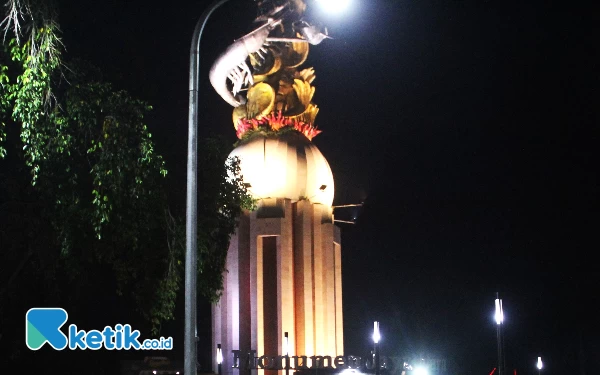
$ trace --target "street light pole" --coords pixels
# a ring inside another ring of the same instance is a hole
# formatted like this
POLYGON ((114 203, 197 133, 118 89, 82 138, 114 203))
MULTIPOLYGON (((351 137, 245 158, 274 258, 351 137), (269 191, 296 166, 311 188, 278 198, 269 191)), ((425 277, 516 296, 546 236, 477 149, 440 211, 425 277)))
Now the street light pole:
POLYGON ((198 100, 198 86, 200 37, 208 18, 214 11, 229 0, 216 0, 203 13, 197 23, 193 34, 190 53, 189 82, 188 144, 187 157, 186 224, 185 286, 185 321, 184 344, 184 374, 189 375, 197 375, 197 317, 196 313, 197 301, 197 168, 197 154, 198 100))
POLYGON ((373 336, 375 356, 374 360, 375 364, 375 375, 379 375, 380 371, 379 358, 379 345, 380 337, 379 322, 375 320, 374 325, 374 331, 373 336))
POLYGON ((498 362, 498 375, 503 375, 504 366, 502 354, 502 332, 503 316, 502 301, 499 297, 498 292, 496 298, 495 303, 495 318, 497 325, 497 340, 498 362))

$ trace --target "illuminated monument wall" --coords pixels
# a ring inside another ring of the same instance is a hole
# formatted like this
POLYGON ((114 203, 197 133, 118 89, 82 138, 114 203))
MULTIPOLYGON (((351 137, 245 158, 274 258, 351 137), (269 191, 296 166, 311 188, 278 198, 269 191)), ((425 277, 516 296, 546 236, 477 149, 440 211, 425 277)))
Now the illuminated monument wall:
POLYGON ((219 303, 213 306, 213 349, 220 343, 224 352, 223 373, 239 372, 232 368, 231 350, 256 350, 258 355, 283 355, 285 331, 289 336, 289 355, 313 355, 334 356, 343 354, 343 343, 340 232, 333 222, 332 205, 334 193, 334 182, 329 164, 311 140, 321 132, 312 125, 319 109, 311 102, 315 89, 311 84, 315 78, 314 69, 297 69, 307 58, 310 44, 318 44, 327 36, 317 28, 301 20, 306 6, 303 1, 293 0, 281 5, 281 1, 260 1, 258 22, 262 25, 249 34, 237 40, 220 56, 211 69, 210 80, 216 91, 233 107, 233 123, 240 141, 230 155, 239 157, 244 182, 258 202, 258 209, 243 215, 236 233, 232 238, 228 252, 223 294, 219 303), (245 98, 237 94, 249 85, 245 98), (227 85, 227 78, 234 84, 231 91, 227 85), (249 58, 251 69, 245 62, 249 58))

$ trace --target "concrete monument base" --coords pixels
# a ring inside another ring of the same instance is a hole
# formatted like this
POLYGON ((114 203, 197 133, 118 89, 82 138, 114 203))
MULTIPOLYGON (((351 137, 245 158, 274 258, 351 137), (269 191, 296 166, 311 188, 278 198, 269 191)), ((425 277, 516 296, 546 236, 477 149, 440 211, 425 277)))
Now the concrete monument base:
MULTIPOLYGON (((284 333, 289 333, 289 355, 324 356, 343 355, 342 287, 341 282, 341 245, 339 228, 333 224, 332 207, 301 200, 292 203, 291 199, 261 199, 257 210, 245 213, 241 218, 237 231, 231 240, 228 252, 223 294, 219 302, 212 307, 213 349, 220 343, 223 351, 222 375, 238 375, 239 369, 232 369, 232 350, 240 350, 242 354, 254 349, 256 356, 267 355, 271 356, 284 355, 284 333)), ((275 373, 268 370, 257 370, 261 373, 275 373)), ((212 367, 217 372, 216 360, 212 367)))

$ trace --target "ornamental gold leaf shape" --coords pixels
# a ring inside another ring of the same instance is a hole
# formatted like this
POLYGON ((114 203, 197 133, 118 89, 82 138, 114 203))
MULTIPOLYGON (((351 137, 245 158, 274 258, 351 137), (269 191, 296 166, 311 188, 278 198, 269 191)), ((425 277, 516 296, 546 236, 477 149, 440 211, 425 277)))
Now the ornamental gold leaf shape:
POLYGON ((315 88, 312 84, 316 77, 313 67, 301 69, 300 67, 307 59, 310 45, 318 44, 327 37, 325 28, 323 35, 316 26, 308 24, 303 15, 306 8, 305 0, 288 0, 275 3, 262 3, 261 14, 255 21, 263 25, 234 42, 219 58, 211 70, 212 82, 221 96, 234 107, 232 117, 237 136, 241 138, 246 132, 267 129, 275 132, 290 127, 302 133, 310 139, 320 133, 313 125, 319 109, 312 101, 315 93, 315 88), (233 92, 228 93, 222 81, 225 73, 234 84, 233 92), (246 91, 245 97, 237 95, 246 91), (242 86, 250 84, 247 90, 242 86), (247 61, 252 68, 248 70, 247 61), (243 61, 244 53, 247 59, 243 61))

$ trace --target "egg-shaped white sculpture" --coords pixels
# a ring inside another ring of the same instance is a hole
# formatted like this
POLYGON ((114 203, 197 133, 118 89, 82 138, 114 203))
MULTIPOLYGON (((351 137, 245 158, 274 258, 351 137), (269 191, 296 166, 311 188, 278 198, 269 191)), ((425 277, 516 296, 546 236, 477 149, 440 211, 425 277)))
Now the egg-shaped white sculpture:
POLYGON ((293 202, 304 199, 311 202, 331 206, 334 198, 334 179, 329 164, 317 147, 302 134, 294 132, 288 132, 273 136, 269 136, 256 134, 250 139, 237 146, 229 155, 229 157, 239 157, 241 173, 250 193, 255 199, 274 198, 288 198, 293 202))

